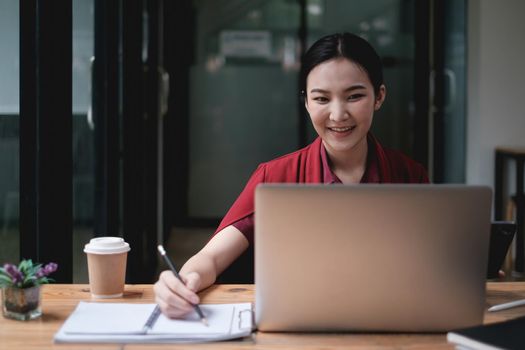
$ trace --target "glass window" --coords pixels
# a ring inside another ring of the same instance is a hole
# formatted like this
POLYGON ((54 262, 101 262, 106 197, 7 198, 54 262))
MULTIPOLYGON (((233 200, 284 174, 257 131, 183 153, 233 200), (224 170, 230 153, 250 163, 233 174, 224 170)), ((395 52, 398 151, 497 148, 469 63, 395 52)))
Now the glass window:
POLYGON ((258 164, 294 150, 298 148, 298 101, 297 82, 299 51, 297 35, 300 17, 300 7, 298 2, 273 0, 240 2, 194 1, 197 13, 196 34, 196 62, 190 69, 190 107, 189 118, 190 132, 189 217, 212 218, 222 217, 258 164))
POLYGON ((445 84, 444 88, 445 99, 443 109, 443 130, 444 138, 443 143, 443 182, 454 183, 463 183, 465 179, 466 147, 465 143, 466 137, 466 123, 465 119, 466 111, 466 42, 466 1, 448 0, 445 6, 446 13, 445 18, 444 69, 445 84))
POLYGON ((94 187, 94 143, 93 126, 90 115, 91 95, 91 60, 94 54, 94 0, 73 0, 73 61, 72 65, 73 121, 73 182, 73 259, 74 263, 73 274, 73 283, 87 283, 88 279, 87 274, 86 259, 83 247, 93 235, 94 187))
POLYGON ((17 262, 19 258, 19 180, 19 94, 19 0, 2 0, 0 4, 0 59, 0 116, 0 240, 0 264, 7 262, 17 262))

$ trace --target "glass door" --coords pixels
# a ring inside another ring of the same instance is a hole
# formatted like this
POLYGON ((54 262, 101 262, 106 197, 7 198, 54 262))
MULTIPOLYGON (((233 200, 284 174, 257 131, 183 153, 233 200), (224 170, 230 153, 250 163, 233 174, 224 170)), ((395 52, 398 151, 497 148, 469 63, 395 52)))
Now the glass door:
POLYGON ((299 145, 298 133, 297 86, 300 53, 297 36, 301 9, 298 2, 277 0, 265 1, 195 1, 196 20, 195 27, 195 59, 190 68, 189 85, 189 153, 188 216, 194 218, 217 218, 222 216, 239 193, 244 183, 259 163, 297 149, 299 145))
MULTIPOLYGON (((418 121, 428 118, 427 106, 416 103, 416 91, 428 91, 428 64, 417 65, 417 61, 423 61, 429 56, 419 54, 428 50, 427 38, 416 35, 418 25, 428 32, 428 21, 416 21, 417 2, 413 0, 377 0, 365 2, 356 0, 258 1, 186 1, 184 25, 188 37, 185 48, 172 57, 180 86, 171 102, 171 112, 178 121, 167 134, 183 140, 168 147, 174 149, 173 158, 177 165, 166 178, 175 180, 175 189, 168 192, 178 202, 170 206, 175 214, 175 226, 215 226, 238 195, 257 164, 298 149, 313 140, 316 135, 299 100, 298 73, 303 40, 307 46, 325 34, 347 31, 353 32, 369 40, 383 58, 387 91, 386 102, 376 115, 372 131, 386 147, 400 150, 410 156, 416 156, 417 142, 428 142, 426 127, 424 136, 416 139, 418 121)), ((180 48, 183 43, 170 38, 165 46, 180 48)), ((423 157, 414 157, 425 164, 426 150, 423 157)), ((423 10, 418 16, 429 16, 423 10)))
POLYGON ((431 164, 434 174, 434 181, 441 183, 465 183, 466 150, 466 33, 467 2, 463 0, 448 0, 434 2, 434 11, 435 25, 433 38, 435 47, 433 62, 433 69, 431 77, 432 91, 432 104, 431 113, 433 125, 434 150, 431 164))

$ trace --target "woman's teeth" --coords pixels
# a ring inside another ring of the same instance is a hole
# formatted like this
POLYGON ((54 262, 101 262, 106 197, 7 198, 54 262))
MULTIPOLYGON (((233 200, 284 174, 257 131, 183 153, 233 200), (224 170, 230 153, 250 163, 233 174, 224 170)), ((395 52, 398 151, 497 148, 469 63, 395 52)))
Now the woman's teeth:
POLYGON ((332 127, 328 129, 338 132, 345 132, 351 130, 352 130, 356 127, 354 126, 350 127, 332 127))

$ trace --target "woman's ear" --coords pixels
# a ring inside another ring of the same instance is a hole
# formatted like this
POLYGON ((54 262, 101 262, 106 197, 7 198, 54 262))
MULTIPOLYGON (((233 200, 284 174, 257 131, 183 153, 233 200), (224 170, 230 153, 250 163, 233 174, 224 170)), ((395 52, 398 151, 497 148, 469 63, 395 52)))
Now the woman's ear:
POLYGON ((384 84, 382 84, 379 89, 378 93, 376 97, 374 108, 375 111, 379 110, 384 101, 386 97, 386 88, 384 84))

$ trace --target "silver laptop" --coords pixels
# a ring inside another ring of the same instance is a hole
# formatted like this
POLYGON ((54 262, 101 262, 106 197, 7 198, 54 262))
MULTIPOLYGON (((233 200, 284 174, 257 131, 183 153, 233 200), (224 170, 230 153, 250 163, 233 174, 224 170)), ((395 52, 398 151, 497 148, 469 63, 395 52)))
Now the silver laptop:
POLYGON ((255 272, 256 294, 255 315, 258 329, 262 331, 355 331, 436 332, 482 324, 485 301, 485 276, 487 268, 491 205, 491 189, 487 187, 458 185, 317 185, 269 184, 256 187, 255 206, 255 272))

